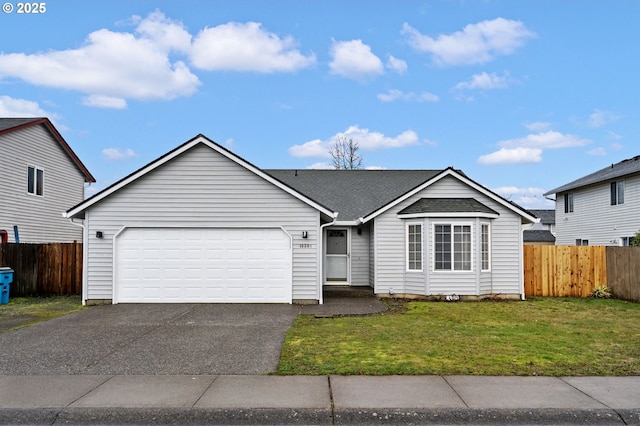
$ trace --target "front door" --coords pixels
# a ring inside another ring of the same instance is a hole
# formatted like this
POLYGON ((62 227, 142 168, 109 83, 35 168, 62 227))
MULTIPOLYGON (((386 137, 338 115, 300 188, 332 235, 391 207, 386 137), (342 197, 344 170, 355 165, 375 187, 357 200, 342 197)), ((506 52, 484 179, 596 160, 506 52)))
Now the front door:
POLYGON ((348 282, 348 229, 327 229, 326 250, 326 280, 328 283, 341 284, 348 282))

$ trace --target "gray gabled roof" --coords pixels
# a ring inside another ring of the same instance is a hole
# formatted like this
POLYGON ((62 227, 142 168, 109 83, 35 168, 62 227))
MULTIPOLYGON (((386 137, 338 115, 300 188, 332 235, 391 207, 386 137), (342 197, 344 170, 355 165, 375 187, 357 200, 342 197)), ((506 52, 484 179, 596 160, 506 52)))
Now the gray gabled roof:
POLYGON ((530 212, 540 219, 540 223, 544 225, 555 224, 555 210, 553 209, 543 209, 541 210, 531 209, 530 212))
POLYGON ((560 193, 586 186, 638 173, 640 173, 640 156, 635 156, 637 157, 630 158, 602 169, 564 185, 549 191, 544 194, 544 196, 560 193))
POLYGON ((388 204, 442 172, 442 170, 317 170, 309 169, 299 170, 271 169, 264 171, 278 180, 339 213, 338 221, 355 221, 388 204))
POLYGON ((31 123, 35 121, 41 120, 41 118, 0 118, 0 132, 27 124, 31 123))
POLYGON ((398 213, 400 215, 406 215, 426 213, 446 213, 450 214, 459 213, 482 213, 499 216, 499 213, 476 200, 472 198, 422 198, 398 213))
POLYGON ((556 240, 555 236, 548 230, 524 230, 523 235, 523 242, 555 242, 556 240))

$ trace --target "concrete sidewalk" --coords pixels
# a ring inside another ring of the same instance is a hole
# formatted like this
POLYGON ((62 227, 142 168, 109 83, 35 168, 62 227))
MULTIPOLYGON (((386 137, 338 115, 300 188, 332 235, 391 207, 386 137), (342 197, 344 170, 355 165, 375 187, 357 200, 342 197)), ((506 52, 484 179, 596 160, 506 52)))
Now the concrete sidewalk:
POLYGON ((320 424, 636 424, 640 425, 640 377, 563 377, 399 376, 270 376, 266 375, 214 376, 35 375, 0 376, 0 424, 320 424))

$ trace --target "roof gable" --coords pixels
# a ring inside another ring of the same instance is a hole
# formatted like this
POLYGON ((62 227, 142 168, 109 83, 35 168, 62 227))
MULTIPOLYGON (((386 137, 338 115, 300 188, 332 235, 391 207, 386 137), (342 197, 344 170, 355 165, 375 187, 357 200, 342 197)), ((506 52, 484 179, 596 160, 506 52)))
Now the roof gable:
POLYGON ((69 218, 81 216, 85 210, 142 177, 197 145, 203 144, 258 176, 276 186, 326 215, 331 217, 335 217, 335 212, 305 195, 275 179, 247 161, 227 150, 201 134, 190 140, 120 180, 79 204, 68 210, 64 215, 69 218))
POLYGON ((96 180, 85 166, 76 155, 61 135, 53 125, 48 118, 41 117, 43 118, 0 118, 0 135, 18 131, 25 128, 33 126, 42 125, 46 128, 54 139, 59 143, 61 147, 84 176, 85 182, 96 182, 96 180))
POLYGON ((536 218, 528 211, 514 203, 509 201, 492 191, 469 178, 461 172, 457 171, 451 167, 449 167, 417 187, 407 192, 390 203, 382 207, 370 214, 364 217, 362 221, 366 222, 374 218, 410 197, 415 195, 437 182, 446 177, 451 176, 484 195, 495 201, 522 218, 523 223, 531 223, 536 222, 536 218))
POLYGON ((628 159, 604 168, 588 175, 549 191, 544 194, 544 196, 555 194, 595 184, 630 175, 640 173, 640 156, 635 156, 635 157, 628 159))

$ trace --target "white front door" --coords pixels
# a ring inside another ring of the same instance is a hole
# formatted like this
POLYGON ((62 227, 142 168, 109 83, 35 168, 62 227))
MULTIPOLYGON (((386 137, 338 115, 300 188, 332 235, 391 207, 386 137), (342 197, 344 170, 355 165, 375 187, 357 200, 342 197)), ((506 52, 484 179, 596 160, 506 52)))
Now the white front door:
POLYGON ((348 266, 349 262, 348 243, 348 229, 328 229, 326 239, 326 280, 328 283, 341 284, 348 282, 348 266))

